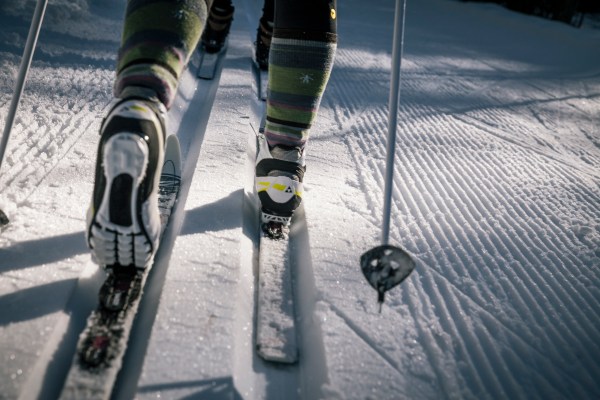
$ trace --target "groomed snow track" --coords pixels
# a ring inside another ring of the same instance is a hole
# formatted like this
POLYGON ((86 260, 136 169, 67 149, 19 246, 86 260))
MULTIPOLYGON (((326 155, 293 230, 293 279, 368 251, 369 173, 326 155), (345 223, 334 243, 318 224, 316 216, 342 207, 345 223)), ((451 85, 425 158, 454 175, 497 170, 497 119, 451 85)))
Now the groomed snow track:
MULTIPOLYGON (((600 150, 597 110, 600 106, 600 57, 590 32, 510 12, 495 5, 438 0, 408 2, 391 239, 418 258, 418 269, 401 287, 389 292, 381 314, 377 314, 376 295, 360 275, 359 255, 378 244, 380 234, 393 2, 350 0, 339 1, 339 48, 335 66, 308 149, 305 201, 292 234, 294 274, 301 349, 299 364, 282 368, 258 359, 253 347, 256 278, 257 206, 253 191, 254 137, 259 113, 251 85, 250 55, 261 1, 249 0, 236 4, 236 16, 219 83, 197 83, 187 74, 173 115, 184 150, 184 186, 166 247, 153 270, 114 398, 265 398, 548 399, 594 399, 600 397, 600 150), (203 110, 184 111, 202 96, 214 96, 203 110)), ((83 239, 84 211, 91 189, 98 126, 110 99, 114 50, 117 46, 120 16, 92 5, 95 19, 111 37, 91 29, 91 20, 74 18, 78 26, 56 24, 42 37, 0 177, 0 207, 14 217, 0 239, 0 398, 56 398, 87 311, 93 308, 101 274, 91 262, 83 239), (86 39, 73 40, 69 29, 87 32, 86 39)), ((27 31, 14 33, 1 32, 0 109, 6 110, 19 52, 13 40, 27 31)), ((0 10, 2 21, 13 27, 13 19, 0 10)))
MULTIPOLYGON (((386 383, 374 384, 373 392, 383 397, 392 390, 408 398, 592 398, 600 394, 598 357, 600 346, 598 281, 600 261, 598 228, 600 205, 597 139, 589 140, 597 128, 586 113, 592 102, 598 108, 598 74, 557 74, 560 64, 528 74, 495 58, 471 60, 469 52, 447 54, 443 36, 432 36, 431 30, 418 24, 427 16, 432 25, 457 6, 453 3, 435 2, 440 8, 438 20, 428 16, 427 6, 412 2, 408 10, 407 52, 403 80, 393 211, 392 240, 406 248, 420 260, 420 267, 401 289, 392 292, 382 317, 351 318, 366 307, 360 300, 348 303, 349 287, 344 283, 343 296, 327 291, 322 300, 323 318, 338 320, 324 327, 327 363, 331 376, 352 364, 352 359, 374 358, 352 371, 388 370, 386 383), (343 346, 330 347, 344 325, 366 348, 340 358, 343 346), (536 136, 547 129, 557 133, 552 143, 536 136), (431 44, 414 50, 410 43, 420 42, 426 36, 431 44)), ((348 210, 343 217, 336 213, 337 220, 354 222, 335 226, 340 231, 372 231, 374 244, 381 219, 386 121, 385 95, 388 71, 374 69, 378 64, 372 53, 389 46, 364 37, 362 42, 341 46, 326 98, 326 110, 320 118, 336 121, 327 142, 343 141, 349 155, 333 168, 324 155, 310 164, 311 170, 335 176, 311 191, 306 214, 335 224, 319 207, 327 198, 316 192, 330 185, 346 193, 339 196, 338 205, 348 210), (358 174, 339 173, 353 168, 358 174), (367 208, 371 215, 354 212, 367 208)), ((330 255, 345 244, 340 240, 331 244, 310 243, 318 290, 347 279, 349 258, 338 254, 332 262, 330 255)), ((464 33, 497 23, 495 9, 489 9, 466 27, 446 22, 448 31, 464 33)), ((360 22, 364 7, 350 1, 345 18, 360 22)), ((331 382, 348 394, 360 389, 352 381, 331 382)), ((531 20, 519 21, 511 35, 526 31, 531 20)), ((475 42, 470 52, 485 46, 475 42)), ((316 226, 308 231, 318 237, 316 226)), ((577 40, 565 34, 564 41, 577 40)), ((378 16, 385 19, 383 8, 378 16)))

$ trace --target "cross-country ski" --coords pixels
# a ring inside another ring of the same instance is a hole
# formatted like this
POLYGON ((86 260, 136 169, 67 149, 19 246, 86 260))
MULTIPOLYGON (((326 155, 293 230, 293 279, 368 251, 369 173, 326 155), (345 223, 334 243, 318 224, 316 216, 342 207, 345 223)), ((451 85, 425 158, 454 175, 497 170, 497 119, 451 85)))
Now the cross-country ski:
MULTIPOLYGON (((259 63, 257 62, 254 56, 252 60, 253 71, 255 79, 253 86, 254 89, 258 98, 263 101, 266 101, 267 97, 268 85, 268 70, 261 67, 259 63)), ((256 47, 254 47, 254 52, 256 52, 256 47)))
MULTIPOLYGON (((110 397, 117 374, 120 369, 136 314, 150 267, 143 270, 133 268, 113 267, 108 269, 106 278, 98 295, 99 303, 88 319, 86 329, 81 333, 74 358, 60 399, 106 399, 110 397)), ((165 156, 159 183, 159 206, 161 222, 161 236, 166 228, 181 185, 181 149, 176 135, 170 135, 166 142, 165 156)))
POLYGON ((214 79, 218 66, 219 62, 226 51, 226 49, 223 49, 218 52, 214 53, 208 53, 205 49, 201 49, 200 67, 198 69, 198 78, 210 80, 214 79))
MULTIPOLYGON (((299 356, 292 271, 290 241, 290 225, 277 220, 264 221, 261 211, 258 256, 258 277, 256 319, 256 349, 261 358, 267 361, 289 364, 295 363, 299 356)), ((257 154, 261 153, 267 145, 264 135, 264 126, 265 120, 263 115, 257 137, 257 154)), ((257 190, 267 190, 261 181, 257 181, 257 190)))
POLYGON ((289 248, 290 244, 287 229, 280 226, 261 226, 258 271, 259 276, 258 285, 256 333, 256 346, 258 354, 264 359, 268 361, 284 363, 295 363, 299 357, 292 276, 289 248))

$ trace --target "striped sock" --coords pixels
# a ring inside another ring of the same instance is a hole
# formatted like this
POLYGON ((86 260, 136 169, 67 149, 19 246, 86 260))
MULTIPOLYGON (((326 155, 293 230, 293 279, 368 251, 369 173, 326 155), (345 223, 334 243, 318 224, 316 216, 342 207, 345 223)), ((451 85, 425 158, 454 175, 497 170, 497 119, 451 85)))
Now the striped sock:
POLYGON ((169 109, 177 89, 179 79, 190 57, 198 42, 207 17, 210 0, 183 0, 179 1, 157 0, 129 0, 127 7, 121 46, 119 54, 114 92, 118 98, 127 86, 138 86, 150 88, 156 92, 161 102, 169 109))
POLYGON ((275 29, 270 49, 269 68, 269 93, 267 103, 267 114, 265 130, 265 135, 270 146, 281 145, 303 148, 308 138, 310 128, 317 114, 320 102, 331 72, 336 46, 336 35, 331 33, 323 33, 309 34, 292 30, 279 30, 275 29))

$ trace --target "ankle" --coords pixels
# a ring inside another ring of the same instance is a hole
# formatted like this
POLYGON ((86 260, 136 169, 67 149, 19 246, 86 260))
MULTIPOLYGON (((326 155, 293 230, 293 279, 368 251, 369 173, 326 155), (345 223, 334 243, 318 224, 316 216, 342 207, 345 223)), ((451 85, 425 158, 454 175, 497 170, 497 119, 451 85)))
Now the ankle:
POLYGON ((138 99, 148 101, 155 103, 160 103, 159 97, 156 91, 150 88, 141 86, 127 86, 119 93, 118 98, 122 100, 133 99, 138 99))

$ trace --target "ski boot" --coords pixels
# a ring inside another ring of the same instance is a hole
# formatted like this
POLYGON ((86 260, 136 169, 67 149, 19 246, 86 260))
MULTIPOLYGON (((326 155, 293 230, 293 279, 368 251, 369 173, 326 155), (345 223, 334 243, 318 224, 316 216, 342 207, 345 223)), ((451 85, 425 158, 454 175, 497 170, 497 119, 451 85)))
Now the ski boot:
POLYGON ((255 59, 258 66, 261 70, 266 71, 268 68, 269 57, 269 53, 271 41, 273 34, 273 23, 262 19, 260 21, 259 27, 257 30, 257 36, 255 44, 255 59))
POLYGON ((92 200, 87 216, 87 241, 95 261, 108 269, 126 269, 132 271, 144 269, 150 264, 157 249, 161 230, 161 222, 158 206, 158 188, 164 153, 164 144, 166 132, 165 124, 166 108, 154 98, 128 97, 117 102, 102 123, 100 140, 96 164, 95 183, 92 200))
POLYGON ((305 163, 303 149, 278 145, 270 147, 265 138, 261 133, 259 137, 259 148, 256 166, 256 175, 255 182, 258 195, 261 205, 261 230, 270 237, 277 239, 287 236, 293 214, 300 204, 303 193, 303 187, 302 182, 305 171, 305 163))
POLYGON ((224 48, 230 29, 233 20, 234 10, 233 5, 229 4, 225 6, 214 4, 211 8, 205 29, 202 35, 201 42, 202 46, 207 53, 218 53, 224 48))

